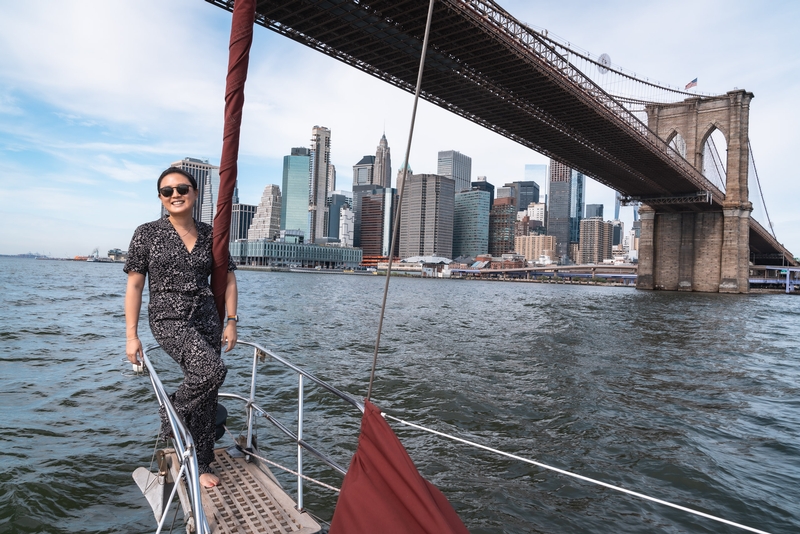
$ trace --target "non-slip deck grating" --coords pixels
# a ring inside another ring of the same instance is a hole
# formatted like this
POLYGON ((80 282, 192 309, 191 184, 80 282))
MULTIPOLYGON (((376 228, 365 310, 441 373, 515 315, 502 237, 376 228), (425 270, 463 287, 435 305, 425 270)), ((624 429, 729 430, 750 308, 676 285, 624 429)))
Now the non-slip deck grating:
POLYGON ((306 514, 302 514, 296 510, 290 497, 256 465, 245 462, 243 458, 233 458, 223 449, 216 449, 215 454, 216 463, 212 465, 220 479, 219 486, 203 490, 203 505, 213 532, 242 534, 246 533, 259 534, 310 533, 319 531, 319 526, 306 514))

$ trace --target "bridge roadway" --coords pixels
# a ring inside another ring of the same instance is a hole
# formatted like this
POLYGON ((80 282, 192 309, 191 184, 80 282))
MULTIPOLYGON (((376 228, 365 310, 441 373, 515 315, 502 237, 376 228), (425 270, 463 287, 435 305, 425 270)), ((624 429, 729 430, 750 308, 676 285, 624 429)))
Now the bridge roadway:
MULTIPOLYGON (((425 99, 549 157, 566 164, 626 195, 643 198, 692 196, 701 191, 710 191, 710 202, 657 206, 658 211, 687 210, 720 210, 726 195, 623 107, 559 55, 547 39, 515 20, 492 0, 436 0, 421 95, 425 99)), ((427 12, 427 1, 416 0, 257 0, 257 23, 407 91, 414 92, 427 12)), ((759 255, 792 256, 755 220, 750 220, 751 251, 759 255)), ((227 10, 233 9, 230 0, 205 0, 227 10)))

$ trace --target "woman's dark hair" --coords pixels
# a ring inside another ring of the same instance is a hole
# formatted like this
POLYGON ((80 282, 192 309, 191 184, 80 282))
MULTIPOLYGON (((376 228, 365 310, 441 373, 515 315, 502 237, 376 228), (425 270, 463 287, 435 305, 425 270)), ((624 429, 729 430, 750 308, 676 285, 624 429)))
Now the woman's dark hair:
POLYGON ((160 190, 160 185, 164 177, 170 174, 180 174, 188 179, 193 189, 197 190, 197 184, 196 180, 192 175, 185 171, 179 168, 175 167, 170 167, 162 172, 158 179, 157 184, 157 190, 161 191, 160 190))

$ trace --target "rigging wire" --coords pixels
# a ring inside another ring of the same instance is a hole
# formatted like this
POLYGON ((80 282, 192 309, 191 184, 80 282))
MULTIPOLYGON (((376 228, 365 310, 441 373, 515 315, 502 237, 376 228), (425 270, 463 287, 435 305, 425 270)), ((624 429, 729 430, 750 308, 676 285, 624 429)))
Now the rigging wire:
POLYGON ((568 471, 483 445, 397 418, 382 412, 381 414, 384 418, 392 420, 404 425, 490 452, 526 463, 561 474, 598 485, 673 508, 758 534, 769 534, 768 532, 760 530, 686 507, 672 503, 630 490, 568 471))
POLYGON ((403 194, 408 176, 409 160, 418 103, 421 90, 421 84, 428 44, 433 12, 434 0, 430 0, 422 48, 411 118, 403 171, 403 181, 400 186, 398 198, 398 204, 393 223, 393 228, 388 257, 388 264, 377 333, 368 390, 365 400, 370 400, 373 386, 384 318, 385 314, 388 291, 395 248, 398 240, 403 194))

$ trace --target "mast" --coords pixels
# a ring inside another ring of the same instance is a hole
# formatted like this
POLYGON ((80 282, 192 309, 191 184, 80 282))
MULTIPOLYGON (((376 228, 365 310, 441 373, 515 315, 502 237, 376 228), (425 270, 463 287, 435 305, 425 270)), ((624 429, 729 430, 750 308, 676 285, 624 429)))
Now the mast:
POLYGON ((247 75, 255 14, 255 0, 236 0, 233 11, 229 49, 229 61, 226 82, 223 143, 220 167, 220 183, 216 213, 213 226, 213 269, 211 279, 211 286, 220 320, 225 321, 225 295, 229 257, 229 248, 232 201, 238 170, 237 164, 242 113, 244 101, 244 87, 247 75))

